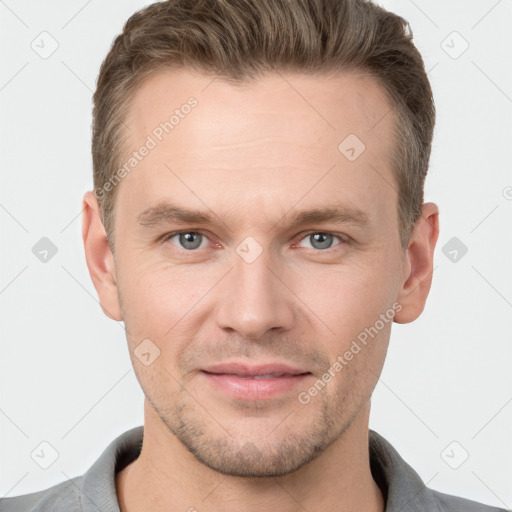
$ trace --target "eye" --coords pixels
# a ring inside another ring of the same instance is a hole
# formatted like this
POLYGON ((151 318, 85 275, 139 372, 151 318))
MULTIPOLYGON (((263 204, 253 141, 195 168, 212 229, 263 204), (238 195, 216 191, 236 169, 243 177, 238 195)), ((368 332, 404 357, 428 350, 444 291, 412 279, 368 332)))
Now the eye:
POLYGON ((205 246, 201 247, 201 243, 208 240, 204 234, 194 231, 182 231, 166 234, 162 241, 169 241, 180 248, 184 249, 188 251, 193 251, 199 248, 204 248, 205 246), (171 242, 175 238, 177 239, 177 243, 171 242))
POLYGON ((308 234, 301 240, 305 240, 311 242, 311 248, 318 250, 323 250, 332 248, 333 239, 337 239, 344 243, 348 243, 348 241, 339 236, 335 235, 331 233, 323 232, 313 232, 308 234))

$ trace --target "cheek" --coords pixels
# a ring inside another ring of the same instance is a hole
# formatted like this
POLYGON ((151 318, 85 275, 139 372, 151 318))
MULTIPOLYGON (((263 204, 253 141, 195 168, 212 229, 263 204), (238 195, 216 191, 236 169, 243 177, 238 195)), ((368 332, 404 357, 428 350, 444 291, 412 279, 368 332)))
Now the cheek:
POLYGON ((308 274, 307 278, 301 280, 297 294, 309 308, 308 315, 314 323, 314 329, 323 334, 321 343, 332 364, 341 356, 343 368, 335 382, 342 383, 359 382, 358 389, 362 382, 375 383, 377 378, 374 374, 380 374, 387 350, 391 329, 396 293, 396 278, 392 258, 388 259, 380 253, 380 258, 368 258, 364 264, 326 267, 322 272, 308 274))
POLYGON ((389 283, 382 280, 383 274, 376 272, 369 266, 344 265, 339 267, 331 266, 323 268, 319 267, 316 272, 310 272, 307 276, 296 280, 296 293, 310 310, 329 327, 328 332, 334 331, 337 336, 342 336, 353 333, 353 329, 364 328, 370 320, 373 323, 380 313, 386 309, 390 295, 389 290, 389 283))
POLYGON ((138 380, 146 395, 158 401, 158 393, 179 393, 178 374, 175 367, 176 353, 180 351, 186 339, 183 331, 187 329, 186 314, 198 299, 194 299, 196 293, 191 291, 184 293, 188 279, 175 271, 163 271, 155 266, 140 266, 130 274, 125 274, 122 289, 123 312, 131 360, 138 380))
POLYGON ((214 294, 209 294, 213 286, 222 276, 222 269, 218 272, 212 268, 202 273, 191 267, 171 265, 159 262, 152 264, 147 262, 133 267, 132 273, 124 272, 122 281, 123 313, 129 342, 132 352, 143 339, 149 339, 161 350, 160 361, 166 359, 166 367, 172 365, 172 358, 183 349, 201 326, 204 319, 211 311, 211 299, 214 294))

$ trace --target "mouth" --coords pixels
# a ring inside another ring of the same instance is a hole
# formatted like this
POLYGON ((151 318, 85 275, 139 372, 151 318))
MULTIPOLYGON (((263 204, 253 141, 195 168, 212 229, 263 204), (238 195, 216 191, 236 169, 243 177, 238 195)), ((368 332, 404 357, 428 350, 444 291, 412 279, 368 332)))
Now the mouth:
POLYGON ((215 390, 238 400, 268 400, 290 392, 306 379, 312 375, 309 371, 284 364, 274 363, 250 366, 239 363, 226 364, 210 366, 201 370, 207 381, 215 390))
MULTIPOLYGON (((228 375, 244 379, 254 379, 258 380, 265 379, 269 379, 294 376, 296 375, 286 374, 274 374, 258 375, 246 376, 235 374, 221 374, 224 375, 228 375)), ((218 374, 212 373, 212 375, 220 375, 218 374)))

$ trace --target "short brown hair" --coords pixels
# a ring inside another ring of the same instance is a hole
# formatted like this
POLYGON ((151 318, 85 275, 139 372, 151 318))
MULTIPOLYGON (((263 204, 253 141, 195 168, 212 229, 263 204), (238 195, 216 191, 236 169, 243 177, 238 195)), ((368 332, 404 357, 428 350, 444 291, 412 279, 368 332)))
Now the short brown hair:
POLYGON ((412 41, 412 31, 407 21, 368 0, 168 0, 149 5, 131 16, 114 42, 101 67, 94 95, 92 149, 95 194, 100 204, 102 219, 110 245, 114 251, 114 205, 117 187, 105 187, 118 168, 127 132, 125 121, 131 99, 144 80, 157 71, 170 67, 185 67, 224 78, 234 84, 252 81, 267 71, 294 71, 306 73, 331 73, 343 70, 361 70, 369 73, 384 87, 393 106, 395 125, 392 158, 398 196, 398 226, 402 248, 407 249, 411 231, 421 214, 424 183, 428 168, 435 121, 435 108, 430 85, 421 55, 412 41))

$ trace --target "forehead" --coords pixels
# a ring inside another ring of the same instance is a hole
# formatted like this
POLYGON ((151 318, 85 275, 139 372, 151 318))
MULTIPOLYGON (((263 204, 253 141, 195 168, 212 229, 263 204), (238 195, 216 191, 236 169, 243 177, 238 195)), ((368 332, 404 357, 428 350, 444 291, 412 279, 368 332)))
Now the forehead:
POLYGON ((179 114, 180 130, 173 130, 172 136, 165 139, 180 139, 180 131, 183 137, 196 133, 198 137, 205 134, 212 143, 234 143, 252 129, 262 135, 289 135, 298 140, 310 140, 316 136, 321 136, 330 147, 345 134, 354 133, 377 149, 376 142, 386 134, 394 122, 389 99, 383 87, 366 72, 353 70, 330 74, 268 73, 249 83, 232 84, 221 77, 209 76, 179 68, 159 71, 150 76, 134 94, 126 121, 130 128, 130 142, 140 140, 161 124, 169 120, 173 113, 179 114), (183 115, 182 109, 192 97, 199 108, 192 109, 196 123, 182 123, 183 115), (304 130, 303 122, 295 125, 294 121, 307 121, 309 126, 304 130))
POLYGON ((304 199, 313 204, 315 195, 356 204, 362 202, 378 216, 376 200, 385 195, 394 205, 394 180, 391 165, 392 135, 394 116, 386 93, 374 78, 360 72, 343 72, 335 76, 270 73, 251 83, 234 85, 222 79, 180 69, 160 71, 147 80, 134 96, 125 122, 130 130, 121 161, 125 164, 133 152, 152 141, 151 148, 122 181, 118 194, 140 211, 182 192, 199 207, 199 192, 215 203, 254 205, 269 210, 271 204, 282 204, 284 211, 304 195, 307 189, 315 191, 304 199))

